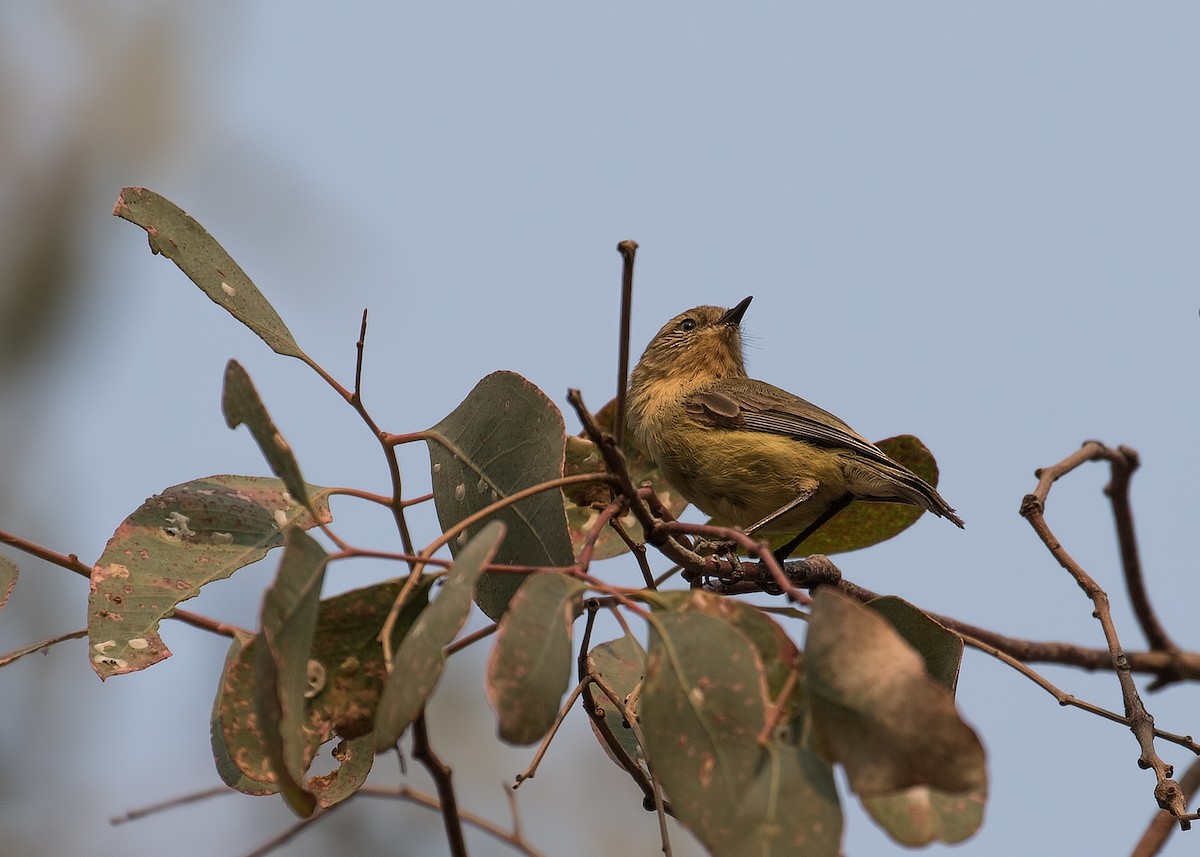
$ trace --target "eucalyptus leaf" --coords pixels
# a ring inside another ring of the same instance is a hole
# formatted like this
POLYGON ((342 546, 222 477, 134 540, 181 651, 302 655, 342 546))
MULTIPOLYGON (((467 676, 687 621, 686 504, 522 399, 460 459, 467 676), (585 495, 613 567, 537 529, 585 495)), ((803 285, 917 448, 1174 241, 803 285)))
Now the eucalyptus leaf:
POLYGON ((498 717, 498 731, 501 739, 512 744, 525 745, 537 742, 549 731, 556 718, 570 678, 572 662, 571 625, 582 609, 581 595, 587 587, 577 578, 564 574, 547 572, 529 576, 517 592, 500 622, 488 665, 487 695, 498 717))
POLYGON ((925 790, 935 795, 942 819, 921 829, 933 832, 951 831, 962 839, 976 828, 982 817, 982 804, 986 794, 985 750, 972 729, 960 719, 950 691, 931 677, 922 658, 881 615, 824 586, 814 596, 804 664, 813 721, 826 755, 844 765, 850 786, 893 836, 912 845, 910 820, 895 829, 889 826, 925 790))
MULTIPOLYGON (((364 774, 374 751, 373 727, 376 708, 386 673, 379 633, 406 579, 396 579, 340 594, 320 602, 306 680, 306 717, 304 764, 310 766, 320 747, 335 737, 344 738, 342 756, 354 762, 353 770, 333 778, 328 775, 310 778, 306 786, 322 807, 348 795, 347 789, 364 774), (357 750, 366 741, 370 751, 364 755, 357 750)), ((219 773, 227 784, 251 795, 278 791, 256 708, 255 659, 260 637, 254 636, 231 646, 214 705, 213 749, 219 773)), ((418 582, 397 619, 393 633, 393 646, 397 648, 427 604, 429 590, 437 575, 428 574, 418 582)))
POLYGON ((138 187, 126 187, 121 192, 112 213, 146 230, 152 253, 166 256, 211 299, 248 327, 278 354, 302 359, 306 357, 279 315, 237 263, 197 221, 180 208, 154 191, 138 187))
POLYGON ((260 642, 254 661, 256 714, 264 740, 265 754, 286 801, 295 812, 303 817, 311 815, 316 805, 315 797, 303 787, 309 760, 305 758, 307 744, 305 694, 308 688, 310 652, 318 615, 319 599, 327 558, 321 545, 297 527, 287 531, 285 548, 277 576, 265 594, 262 609, 260 642))
MULTIPOLYGON (((203 585, 229 577, 238 569, 262 559, 269 550, 283 546, 284 532, 290 525, 308 529, 318 524, 276 478, 217 475, 173 486, 147 500, 119 526, 92 570, 88 610, 89 639, 92 667, 101 678, 138 671, 167 658, 171 654, 158 632, 159 621, 170 616, 180 602, 196 596, 203 585)), ((308 494, 321 523, 332 520, 328 505, 329 489, 309 485, 308 494)))
POLYGON ((222 412, 230 429, 235 429, 244 422, 247 426, 274 474, 280 478, 292 496, 302 504, 308 504, 307 487, 303 480, 298 462, 289 445, 275 425, 245 369, 235 360, 230 360, 226 366, 222 398, 222 412))
POLYGON ((690 612, 656 613, 651 620, 651 642, 642 699, 641 722, 651 766, 662 785, 675 816, 716 854, 735 853, 728 850, 756 825, 753 817, 740 817, 739 808, 743 796, 754 782, 761 755, 757 737, 765 723, 767 689, 762 661, 750 640, 730 623, 704 613, 690 612))
POLYGON ((422 709, 441 676, 445 661, 444 649, 463 626, 470 611, 475 587, 485 565, 491 563, 507 531, 503 522, 494 521, 487 524, 458 554, 435 601, 420 614, 396 651, 391 672, 387 675, 376 712, 375 725, 375 748, 381 752, 393 747, 422 709))
MULTIPOLYGON (((502 498, 558 477, 563 473, 565 431, 561 413, 537 387, 513 372, 500 371, 483 378, 461 404, 427 433, 435 504, 443 532, 502 498)), ((567 566, 574 561, 561 491, 551 489, 501 509, 487 519, 505 522, 508 533, 496 556, 495 563, 534 566, 567 566)), ((479 583, 475 596, 482 610, 493 620, 500 618, 523 579, 509 574, 487 574, 479 583)), ((465 530, 450 546, 454 555, 485 525, 483 521, 465 530)))

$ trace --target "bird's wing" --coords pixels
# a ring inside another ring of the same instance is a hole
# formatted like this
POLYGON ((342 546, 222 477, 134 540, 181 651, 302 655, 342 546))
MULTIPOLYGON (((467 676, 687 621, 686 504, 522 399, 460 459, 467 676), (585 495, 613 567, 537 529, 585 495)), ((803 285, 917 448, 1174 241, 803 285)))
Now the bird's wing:
POLYGON ((729 379, 709 386, 690 395, 685 401, 688 412, 696 419, 712 427, 773 433, 820 446, 846 449, 891 466, 896 466, 884 453, 836 416, 801 398, 768 383, 749 379, 729 379))

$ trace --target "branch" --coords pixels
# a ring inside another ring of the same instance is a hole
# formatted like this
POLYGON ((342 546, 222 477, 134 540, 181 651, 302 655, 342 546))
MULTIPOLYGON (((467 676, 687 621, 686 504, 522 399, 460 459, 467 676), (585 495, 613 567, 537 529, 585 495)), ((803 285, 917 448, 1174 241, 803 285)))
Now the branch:
POLYGON ((460 816, 452 780, 452 771, 436 754, 429 743, 425 712, 423 709, 413 722, 413 757, 427 769, 434 781, 438 795, 440 807, 449 846, 453 857, 467 857, 467 853, 460 816))
POLYGON ((617 248, 622 257, 623 262, 618 355, 619 359, 618 374, 618 383, 613 428, 614 436, 618 445, 622 443, 624 437, 629 366, 629 349, 631 310, 634 265, 638 244, 631 240, 625 240, 618 243, 617 248))
MULTIPOLYGON (((1182 654, 1179 648, 1168 636, 1151 605, 1145 584, 1133 522, 1132 509, 1129 500, 1129 488, 1132 475, 1139 465, 1139 459, 1135 450, 1120 445, 1116 450, 1108 450, 1108 459, 1111 465, 1111 479, 1103 491, 1110 499, 1127 590, 1133 610, 1152 650, 1165 652, 1178 659, 1182 654)), ((1156 690, 1181 679, 1182 675, 1163 672, 1149 686, 1149 690, 1156 690)))
MULTIPOLYGON (((1131 857, 1153 857, 1159 853, 1178 823, 1176 816, 1166 810, 1160 809, 1153 818, 1143 835, 1133 850, 1131 857)), ((1193 761, 1178 782, 1184 794, 1185 801, 1190 801, 1200 787, 1200 758, 1193 761)), ((1192 813, 1194 820, 1196 814, 1192 813)))
MULTIPOLYGON (((76 554, 64 555, 5 531, 0 531, 0 542, 73 572, 90 580, 92 568, 80 561, 76 554)), ((169 617, 193 626, 225 637, 234 638, 237 633, 251 634, 253 633, 234 625, 227 624, 205 616, 177 609, 169 617)))
POLYGON ((1138 742, 1140 750, 1138 761, 1139 767, 1153 769, 1157 780, 1155 798, 1161 808, 1172 813, 1184 829, 1190 828, 1183 791, 1172 778, 1172 768, 1159 757, 1154 746, 1154 720, 1144 706, 1132 677, 1129 661, 1122 648, 1112 619, 1108 595, 1065 549, 1046 523, 1044 515, 1045 503, 1053 483, 1082 464, 1094 460, 1113 460, 1115 454, 1096 441, 1088 441, 1076 452, 1057 464, 1037 471, 1038 483, 1033 493, 1026 495, 1021 505, 1020 514, 1025 517, 1055 559, 1070 574, 1094 605, 1094 615, 1101 625, 1120 686, 1130 727, 1138 742))

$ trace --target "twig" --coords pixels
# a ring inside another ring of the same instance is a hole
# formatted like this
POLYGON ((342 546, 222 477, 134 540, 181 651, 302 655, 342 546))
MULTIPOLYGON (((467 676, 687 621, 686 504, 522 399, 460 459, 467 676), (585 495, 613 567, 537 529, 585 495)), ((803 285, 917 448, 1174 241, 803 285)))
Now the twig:
POLYGON ((234 790, 226 786, 218 786, 212 788, 184 795, 142 807, 128 810, 125 814, 110 818, 110 824, 115 826, 192 803, 223 795, 238 794, 234 790))
MULTIPOLYGON (((544 857, 544 855, 525 840, 521 831, 515 805, 515 796, 507 787, 504 792, 509 796, 513 814, 513 831, 509 832, 494 823, 466 810, 460 810, 459 815, 463 822, 472 826, 507 844, 529 857, 544 857)), ((407 786, 402 786, 397 789, 390 789, 382 787, 365 786, 356 794, 368 797, 402 799, 435 810, 441 811, 441 806, 436 797, 422 793, 407 786)))
POLYGON ((360 334, 356 344, 356 360, 354 386, 352 396, 353 402, 361 403, 362 375, 368 317, 368 309, 364 308, 361 319, 360 334))
POLYGON ((388 434, 382 431, 367 409, 362 399, 361 378, 363 351, 365 345, 366 315, 364 311, 359 340, 356 345, 357 353, 354 391, 349 391, 313 359, 302 353, 299 357, 358 413, 364 423, 380 443, 389 471, 389 475, 393 490, 391 508, 405 555, 415 553, 405 514, 405 506, 402 494, 402 482, 398 459, 394 446, 387 442, 388 434))
POLYGON ((0 668, 4 667, 27 655, 40 651, 44 652, 52 646, 64 641, 81 638, 87 636, 88 630, 84 628, 34 643, 9 652, 0 656, 0 668))
MULTIPOLYGON (((92 568, 79 560, 76 554, 64 555, 5 531, 0 531, 0 542, 90 579, 92 568)), ((198 628, 231 638, 237 633, 251 634, 251 632, 234 625, 227 624, 201 615, 182 610, 175 609, 169 617, 198 628)))
MULTIPOLYGON (((430 557, 461 532, 498 511, 536 494, 574 484, 612 480, 608 474, 591 473, 560 477, 531 486, 501 499, 468 516, 449 528, 420 553, 421 558, 430 557)), ((385 667, 389 673, 392 667, 392 635, 401 610, 418 584, 423 563, 419 562, 413 565, 413 571, 394 601, 378 637, 383 646, 385 667)))
POLYGON ((649 565, 645 543, 636 542, 618 518, 614 518, 609 524, 622 540, 633 556, 642 574, 647 589, 656 590, 659 583, 654 578, 653 572, 649 565))
POLYGON ((623 444, 626 416, 626 407, 629 365, 630 330, 634 264, 638 245, 635 241, 625 240, 617 243, 617 250, 621 254, 623 263, 618 354, 619 358, 618 375, 618 383, 613 428, 613 434, 618 445, 623 444))
POLYGON ((464 636, 444 648, 444 655, 447 657, 496 632, 498 628, 498 623, 493 623, 488 626, 464 636))
MULTIPOLYGON (((1035 671, 1019 660, 979 639, 960 633, 959 635, 967 646, 994 657, 1025 676, 1055 698, 1059 705, 1075 707, 1086 712, 1125 726, 1130 726, 1129 718, 1080 699, 1063 691, 1039 673, 1035 671)), ((1178 745, 1196 754, 1200 754, 1200 746, 1189 736, 1174 734, 1155 728, 1154 735, 1167 741, 1178 745)))
POLYGON ((662 531, 658 520, 645 500, 641 498, 632 481, 624 454, 612 435, 602 430, 584 403, 580 391, 571 388, 568 392, 568 401, 576 412, 588 437, 599 448, 609 474, 616 480, 617 491, 628 500, 630 508, 643 530, 646 540, 671 560, 692 569, 703 569, 705 560, 680 543, 669 534, 662 531))
POLYGON ((433 779, 436 788, 448 842, 453 857, 468 857, 457 800, 452 781, 452 770, 437 755, 429 742, 425 711, 422 709, 413 722, 413 743, 412 752, 413 758, 422 763, 433 779))
POLYGON ((637 718, 633 715, 626 704, 600 676, 590 673, 591 680, 621 712, 624 719, 629 725, 642 751, 643 757, 652 788, 653 806, 659 821, 662 852, 667 857, 671 857, 672 852, 667 824, 668 808, 663 799, 661 786, 654 772, 654 764, 646 751, 646 741, 637 718))
POLYGON ((587 613, 584 630, 577 659, 577 676, 581 685, 586 713, 594 722, 595 733, 601 737, 613 759, 627 772, 642 791, 644 802, 648 804, 654 801, 654 788, 644 769, 630 756, 607 727, 603 708, 598 703, 592 691, 591 673, 588 663, 591 635, 599 605, 598 600, 593 598, 586 601, 585 606, 587 613))
MULTIPOLYGON (((1153 857, 1159 853, 1178 824, 1176 817, 1171 813, 1161 809, 1155 815, 1133 851, 1131 857, 1153 857)), ((1200 787, 1200 758, 1193 761, 1178 781, 1185 797, 1185 801, 1190 801, 1200 787)), ((1197 814, 1193 813, 1193 821, 1197 814)))
MULTIPOLYGON (((1116 450, 1105 450, 1112 469, 1110 481, 1104 490, 1110 501, 1128 595, 1133 609, 1151 650, 1163 651, 1177 658, 1181 652, 1164 629, 1151 605, 1142 570, 1129 495, 1130 479, 1140 464, 1136 450, 1120 445, 1116 450)), ((1163 673, 1157 676, 1147 688, 1153 691, 1180 680, 1182 676, 1163 673)))
POLYGON ((625 506, 624 501, 614 500, 601 511, 586 537, 580 551, 577 566, 581 571, 586 571, 590 565, 597 541, 604 530, 611 522, 616 521, 625 506))
POLYGON ((319 807, 308 817, 296 822, 252 851, 247 853, 243 857, 264 857, 287 843, 312 825, 322 820, 331 813, 347 805, 350 801, 343 801, 328 807, 319 807))
POLYGON ((517 775, 511 787, 514 791, 525 781, 533 778, 539 765, 567 714, 580 696, 589 680, 585 680, 579 682, 561 707, 551 728, 542 741, 530 764, 525 771, 517 775))
POLYGON ((1130 727, 1138 742, 1140 750, 1138 761, 1139 767, 1153 769, 1156 777, 1155 798, 1161 808, 1174 814, 1183 829, 1190 828, 1183 792, 1172 778, 1172 768, 1157 755, 1154 745, 1154 720, 1145 707, 1136 688, 1128 659, 1122 648, 1112 619, 1108 595, 1065 549, 1046 523, 1044 510, 1049 491, 1055 481, 1089 460, 1111 459, 1111 452, 1097 441, 1088 441, 1076 452, 1057 464, 1037 471, 1038 481, 1035 490, 1024 498, 1020 511, 1056 560, 1073 578, 1094 605, 1094 614, 1102 628, 1120 686, 1130 727))

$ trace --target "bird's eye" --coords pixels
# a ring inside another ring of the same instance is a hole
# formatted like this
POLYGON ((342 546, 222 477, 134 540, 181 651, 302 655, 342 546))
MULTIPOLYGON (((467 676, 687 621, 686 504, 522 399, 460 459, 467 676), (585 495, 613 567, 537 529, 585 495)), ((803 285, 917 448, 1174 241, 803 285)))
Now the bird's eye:
POLYGON ((693 330, 697 327, 696 321, 690 318, 686 318, 680 322, 679 326, 682 331, 689 332, 693 330))

